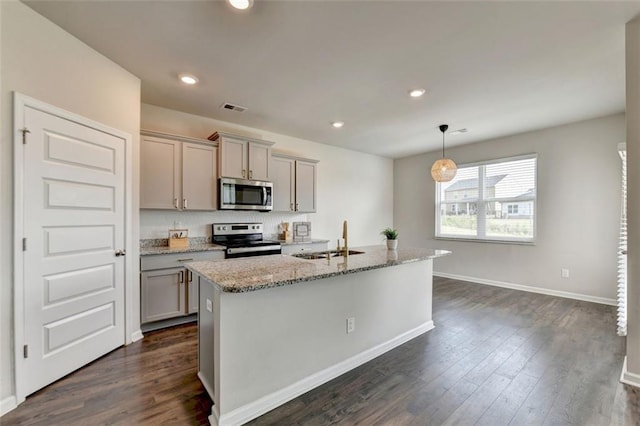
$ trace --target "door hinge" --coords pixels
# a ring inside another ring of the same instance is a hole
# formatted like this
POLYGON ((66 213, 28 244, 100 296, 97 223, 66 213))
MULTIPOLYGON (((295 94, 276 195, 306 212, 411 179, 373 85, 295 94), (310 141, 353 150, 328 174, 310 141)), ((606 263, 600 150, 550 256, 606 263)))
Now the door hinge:
POLYGON ((22 143, 24 144, 28 143, 26 141, 26 135, 27 133, 31 133, 29 129, 25 127, 19 130, 22 132, 22 143))
POLYGON ((24 345, 23 348, 23 356, 24 358, 28 358, 28 345, 24 345))
POLYGON ((27 240, 28 239, 24 238, 22 240, 22 250, 25 251, 27 250, 27 240))

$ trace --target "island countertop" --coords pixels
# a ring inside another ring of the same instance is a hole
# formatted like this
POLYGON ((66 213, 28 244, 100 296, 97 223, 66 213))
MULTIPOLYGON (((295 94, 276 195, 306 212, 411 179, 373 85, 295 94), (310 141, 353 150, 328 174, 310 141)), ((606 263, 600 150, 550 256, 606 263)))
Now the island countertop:
POLYGON ((185 265, 187 269, 200 275, 217 286, 224 292, 238 293, 253 291, 287 285, 369 270, 390 267, 407 263, 432 259, 450 254, 450 251, 419 248, 399 248, 395 250, 389 250, 384 246, 367 246, 349 249, 365 252, 361 254, 349 255, 347 261, 342 257, 332 257, 328 263, 327 259, 308 260, 286 255, 273 255, 232 259, 192 262, 185 265))

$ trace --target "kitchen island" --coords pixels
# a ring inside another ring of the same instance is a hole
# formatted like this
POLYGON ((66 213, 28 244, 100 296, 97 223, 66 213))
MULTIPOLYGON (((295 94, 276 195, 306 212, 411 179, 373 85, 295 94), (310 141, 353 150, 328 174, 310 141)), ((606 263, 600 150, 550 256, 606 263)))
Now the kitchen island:
POLYGON ((447 255, 449 251, 422 249, 401 249, 390 251, 381 246, 356 248, 363 254, 353 254, 346 257, 326 257, 311 260, 279 255, 189 263, 185 266, 193 272, 199 286, 199 361, 198 376, 214 402, 210 423, 220 426, 242 424, 356 367, 433 328, 432 315, 432 260, 447 255))

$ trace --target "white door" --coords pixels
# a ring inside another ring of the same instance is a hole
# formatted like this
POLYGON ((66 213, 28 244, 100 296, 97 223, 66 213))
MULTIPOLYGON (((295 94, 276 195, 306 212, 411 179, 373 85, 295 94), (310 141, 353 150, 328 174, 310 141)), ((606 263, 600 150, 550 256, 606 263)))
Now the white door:
POLYGON ((24 125, 29 131, 23 151, 23 235, 26 239, 26 249, 23 253, 24 347, 25 357, 21 361, 24 394, 28 395, 125 343, 124 298, 125 260, 118 250, 125 248, 125 140, 25 105, 24 125))

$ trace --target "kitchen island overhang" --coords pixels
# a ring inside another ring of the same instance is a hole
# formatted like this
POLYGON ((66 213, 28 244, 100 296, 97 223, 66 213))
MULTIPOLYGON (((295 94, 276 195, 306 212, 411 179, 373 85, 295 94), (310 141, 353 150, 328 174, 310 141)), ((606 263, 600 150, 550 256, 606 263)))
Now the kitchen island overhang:
POLYGON ((390 251, 383 247, 359 247, 364 254, 332 259, 304 260, 282 255, 193 263, 187 265, 199 284, 199 377, 214 402, 210 423, 220 425, 242 424, 360 365, 433 328, 432 315, 432 259, 450 253, 442 250, 409 249, 390 251), (355 331, 347 333, 348 318, 355 318, 355 331))

